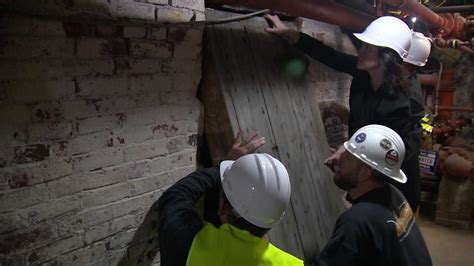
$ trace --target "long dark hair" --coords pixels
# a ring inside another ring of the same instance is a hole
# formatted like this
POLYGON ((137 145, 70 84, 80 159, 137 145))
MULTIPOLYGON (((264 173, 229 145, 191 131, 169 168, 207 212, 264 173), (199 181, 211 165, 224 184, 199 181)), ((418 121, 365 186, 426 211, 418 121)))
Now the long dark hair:
POLYGON ((400 93, 404 93, 407 95, 409 95, 408 85, 402 74, 401 66, 403 62, 399 55, 391 49, 387 48, 381 48, 378 53, 382 66, 384 70, 384 78, 382 86, 382 91, 387 97, 392 98, 396 98, 400 93))
POLYGON ((262 228, 252 224, 241 217, 237 214, 234 211, 232 206, 226 197, 224 193, 221 192, 221 195, 224 201, 224 204, 232 210, 228 215, 229 224, 230 224, 242 230, 245 230, 249 232, 253 235, 259 237, 263 237, 270 229, 266 228, 262 228))

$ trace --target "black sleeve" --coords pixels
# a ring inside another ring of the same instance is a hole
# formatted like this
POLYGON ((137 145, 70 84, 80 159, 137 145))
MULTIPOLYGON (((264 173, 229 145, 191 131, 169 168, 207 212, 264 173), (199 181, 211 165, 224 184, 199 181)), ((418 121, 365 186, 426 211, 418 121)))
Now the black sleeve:
POLYGON ((357 61, 357 57, 355 56, 345 54, 334 49, 326 45, 322 42, 313 38, 306 34, 300 32, 300 38, 298 42, 295 46, 314 59, 324 64, 329 67, 341 72, 343 72, 354 76, 358 70, 356 69, 357 61))
POLYGON ((163 193, 159 201, 158 208, 159 215, 158 234, 158 240, 160 249, 161 261, 161 266, 185 266, 188 254, 194 238, 203 226, 203 221, 194 208, 199 199, 208 191, 214 188, 221 186, 219 170, 215 167, 201 170, 190 174, 179 181, 163 193))
POLYGON ((327 244, 323 249, 317 258, 316 265, 320 266, 347 265, 357 265, 358 259, 359 250, 358 243, 359 239, 358 232, 356 232, 355 225, 345 219, 343 213, 338 219, 336 223, 335 228, 332 235, 327 244))

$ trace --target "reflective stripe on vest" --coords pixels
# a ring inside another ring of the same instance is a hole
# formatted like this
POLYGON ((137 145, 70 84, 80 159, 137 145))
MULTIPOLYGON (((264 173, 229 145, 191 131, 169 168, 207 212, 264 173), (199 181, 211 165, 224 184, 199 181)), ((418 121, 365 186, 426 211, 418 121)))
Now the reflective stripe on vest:
POLYGON ((264 266, 279 265, 283 266, 292 265, 303 265, 303 261, 279 249, 264 239, 252 235, 248 232, 237 228, 226 223, 219 228, 214 227, 212 224, 206 224, 194 238, 187 260, 186 266, 243 266, 264 266))

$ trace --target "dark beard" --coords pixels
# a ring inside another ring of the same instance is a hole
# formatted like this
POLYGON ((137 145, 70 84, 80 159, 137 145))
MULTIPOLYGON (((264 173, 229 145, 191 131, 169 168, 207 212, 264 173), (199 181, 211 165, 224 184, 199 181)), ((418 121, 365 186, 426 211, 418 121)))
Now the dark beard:
POLYGON ((334 176, 333 180, 336 185, 341 189, 345 191, 349 191, 351 189, 355 187, 355 184, 352 184, 350 181, 346 180, 342 180, 341 178, 337 179, 334 176))

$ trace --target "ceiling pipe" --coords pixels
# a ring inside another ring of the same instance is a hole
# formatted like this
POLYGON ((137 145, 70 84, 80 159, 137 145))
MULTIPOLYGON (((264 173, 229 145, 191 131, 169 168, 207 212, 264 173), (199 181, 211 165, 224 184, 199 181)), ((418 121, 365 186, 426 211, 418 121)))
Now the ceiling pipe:
POLYGON ((415 0, 383 0, 384 4, 403 11, 415 16, 419 19, 428 24, 436 31, 436 35, 440 34, 445 37, 450 36, 454 37, 461 38, 466 20, 465 18, 457 14, 452 14, 448 13, 444 14, 438 14, 431 10, 427 7, 415 0))
POLYGON ((463 12, 474 11, 474 5, 464 5, 460 6, 451 6, 435 7, 429 8, 433 11, 438 13, 455 12, 463 12))
POLYGON ((223 0, 218 2, 231 5, 242 5, 262 9, 268 8, 274 10, 312 19, 336 25, 359 32, 362 32, 371 21, 375 19, 374 17, 349 8, 337 3, 333 2, 318 0, 314 0, 309 2, 303 1, 273 0, 223 0))

